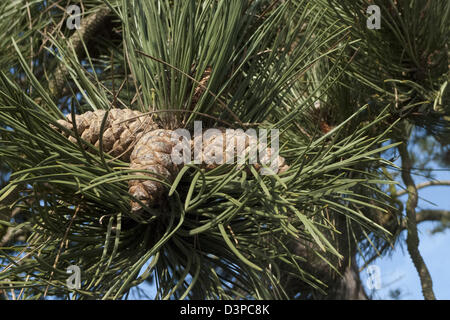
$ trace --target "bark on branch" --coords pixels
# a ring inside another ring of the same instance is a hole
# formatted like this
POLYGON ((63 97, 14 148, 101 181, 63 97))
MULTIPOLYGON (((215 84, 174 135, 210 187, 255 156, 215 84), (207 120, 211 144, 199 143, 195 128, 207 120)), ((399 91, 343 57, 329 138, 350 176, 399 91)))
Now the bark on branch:
MULTIPOLYGON (((417 224, 428 221, 450 221, 450 211, 442 210, 423 210, 417 213, 416 214, 416 220, 417 224)), ((407 229, 407 222, 405 219, 402 223, 402 228, 407 229)))
POLYGON ((418 202, 418 191, 411 174, 412 162, 407 147, 406 140, 398 147, 402 162, 402 178, 408 193, 408 199, 406 203, 406 212, 407 220, 406 218, 407 236, 407 248, 414 265, 419 274, 423 295, 426 300, 435 300, 432 281, 429 271, 419 251, 419 240, 417 228, 416 210, 418 202))
MULTIPOLYGON (((95 13, 81 20, 80 29, 75 31, 71 37, 68 40, 69 45, 72 46, 74 51, 78 58, 82 57, 84 54, 84 48, 83 43, 87 44, 89 42, 94 38, 105 22, 111 11, 109 7, 104 7, 95 13)), ((59 98, 69 93, 69 89, 65 87, 65 78, 68 73, 68 71, 64 64, 60 63, 54 73, 54 77, 49 83, 49 87, 50 91, 55 97, 59 98)))
POLYGON ((26 238, 29 230, 19 229, 15 230, 11 227, 9 227, 6 232, 4 236, 0 239, 0 247, 8 247, 8 246, 16 241, 24 241, 26 238))
MULTIPOLYGON (((431 186, 450 186, 450 181, 446 180, 447 181, 429 181, 416 185, 416 189, 418 190, 431 186)), ((398 197, 406 194, 409 192, 406 190, 402 190, 394 195, 398 197)))

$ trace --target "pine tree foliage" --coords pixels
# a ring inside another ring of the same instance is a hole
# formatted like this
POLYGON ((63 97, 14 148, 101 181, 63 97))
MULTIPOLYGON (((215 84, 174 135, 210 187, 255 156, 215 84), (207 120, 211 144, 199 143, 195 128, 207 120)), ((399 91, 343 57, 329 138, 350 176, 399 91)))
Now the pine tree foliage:
POLYGON ((396 183, 386 169, 394 165, 382 155, 409 137, 411 125, 421 125, 445 145, 449 120, 448 99, 448 17, 450 6, 447 1, 374 1, 382 7, 383 29, 370 31, 365 27, 367 1, 170 0, 137 0, 35 1, 10 0, 0 5, 0 51, 0 162, 11 175, 0 191, 0 212, 17 212, 13 218, 0 220, 0 227, 23 231, 27 238, 0 246, 0 289, 14 290, 21 299, 41 299, 49 295, 72 299, 124 299, 138 285, 152 278, 157 288, 156 299, 268 299, 311 298, 325 294, 358 252, 367 261, 395 243, 400 230, 403 206, 392 194, 396 183), (275 175, 263 175, 252 165, 224 164, 211 169, 193 164, 183 165, 170 180, 150 174, 149 169, 132 167, 127 159, 102 147, 109 142, 107 116, 95 118, 100 136, 94 141, 78 133, 77 120, 87 113, 107 115, 118 108, 135 115, 146 115, 162 130, 182 128, 192 133, 195 121, 202 121, 203 128, 280 129, 280 154, 289 167, 275 175), (133 180, 158 186, 161 198, 156 207, 145 206, 128 187, 133 180), (82 9, 81 30, 68 30, 66 6, 77 3, 82 9), (66 269, 73 264, 81 268, 81 289, 68 289, 66 269), (133 215, 132 203, 141 203, 146 215, 133 215), (69 127, 64 117, 76 120, 69 127))

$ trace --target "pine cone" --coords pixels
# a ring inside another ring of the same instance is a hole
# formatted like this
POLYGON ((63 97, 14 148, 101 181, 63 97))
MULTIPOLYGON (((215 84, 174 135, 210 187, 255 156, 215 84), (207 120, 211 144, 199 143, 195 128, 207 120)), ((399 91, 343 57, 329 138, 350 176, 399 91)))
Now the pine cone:
MULTIPOLYGON (((274 153, 274 149, 264 144, 259 145, 259 142, 257 138, 243 131, 233 130, 228 131, 224 129, 218 129, 206 138, 195 137, 193 144, 194 148, 201 148, 200 141, 203 140, 203 152, 201 153, 202 159, 201 158, 202 167, 208 170, 216 168, 223 163, 234 163, 240 159, 236 157, 248 155, 250 163, 259 171, 263 168, 263 164, 270 167, 272 154, 274 153), (258 151, 258 147, 264 151, 263 156, 258 151)), ((288 168, 283 157, 279 156, 275 159, 274 165, 276 163, 279 173, 285 172, 288 168)))
MULTIPOLYGON (((147 133, 138 141, 130 157, 130 168, 137 170, 147 170, 155 173, 155 176, 147 173, 144 175, 152 176, 159 180, 165 180, 171 183, 179 171, 179 167, 173 163, 171 155, 175 143, 172 139, 172 130, 167 130, 159 129, 147 133)), ((149 207, 157 206, 167 189, 161 182, 150 180, 129 180, 129 193, 149 207)), ((132 213, 138 213, 142 208, 138 202, 131 202, 132 213)))
MULTIPOLYGON (((144 116, 141 112, 128 109, 111 109, 106 120, 102 138, 103 147, 103 151, 109 153, 114 157, 120 157, 121 160, 128 162, 133 148, 129 148, 132 143, 138 140, 147 132, 157 129, 157 125, 152 120, 150 116, 144 116)), ((89 111, 83 114, 75 116, 77 131, 81 138, 99 148, 100 129, 106 110, 97 110, 93 112, 89 111)), ((58 123, 68 129, 73 130, 73 122, 70 116, 65 120, 58 120, 58 123)), ((76 138, 73 136, 68 136, 69 140, 76 143, 76 138)))

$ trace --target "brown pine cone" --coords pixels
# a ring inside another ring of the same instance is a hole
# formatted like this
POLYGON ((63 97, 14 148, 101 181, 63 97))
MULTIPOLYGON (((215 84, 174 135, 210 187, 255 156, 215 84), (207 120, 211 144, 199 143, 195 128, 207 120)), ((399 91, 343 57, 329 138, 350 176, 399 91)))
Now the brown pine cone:
MULTIPOLYGON (((258 145, 259 142, 257 138, 243 131, 235 130, 228 131, 224 129, 218 129, 207 137, 203 137, 203 149, 201 161, 203 169, 211 170, 218 167, 222 163, 234 163, 239 160, 238 156, 243 156, 248 155, 248 161, 259 171, 263 168, 262 164, 266 165, 270 167, 272 154, 274 152, 273 148, 269 147, 265 144, 258 145), (261 158, 258 149, 260 146, 265 153, 261 158)), ((288 168, 283 157, 279 156, 275 159, 278 169, 278 173, 285 172, 288 168)), ((200 140, 198 136, 194 138, 193 146, 199 148, 200 140)))
MULTIPOLYGON (((132 151, 131 144, 140 139, 144 133, 154 130, 158 127, 148 115, 144 116, 141 112, 128 109, 111 109, 106 120, 102 137, 103 151, 109 153, 114 157, 120 157, 121 160, 128 162, 132 151)), ((89 111, 80 115, 75 116, 77 131, 81 138, 99 148, 99 141, 101 125, 106 112, 105 110, 97 110, 95 111, 89 111)), ((58 120, 58 123, 68 129, 73 130, 73 122, 70 115, 66 120, 58 120)), ((72 135, 68 137, 70 141, 76 143, 76 138, 72 135)))
MULTIPOLYGON (((147 133, 138 141, 130 157, 130 168, 137 170, 147 170, 155 173, 155 176, 147 173, 144 175, 152 176, 159 180, 166 180, 171 184, 179 171, 179 167, 173 163, 171 155, 175 143, 172 139, 172 130, 167 130, 159 129, 147 133)), ((129 180, 129 193, 149 207, 157 206, 167 189, 163 184, 157 181, 149 180, 129 180)), ((142 208, 138 202, 131 202, 132 213, 138 213, 142 208)))

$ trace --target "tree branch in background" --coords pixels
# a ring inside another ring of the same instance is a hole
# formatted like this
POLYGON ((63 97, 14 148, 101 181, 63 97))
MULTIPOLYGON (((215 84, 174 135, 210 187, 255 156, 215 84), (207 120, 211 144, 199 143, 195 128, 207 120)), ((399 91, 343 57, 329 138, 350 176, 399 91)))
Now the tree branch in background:
MULTIPOLYGON (((6 197, 0 201, 0 220, 8 222, 21 210, 17 208, 11 211, 8 207, 10 205, 19 197, 19 187, 15 187, 6 197)), ((0 225, 0 247, 6 246, 4 244, 8 242, 11 237, 11 227, 7 227, 6 225, 0 225)), ((0 188, 1 190, 1 185, 0 188)))
POLYGON ((15 229, 11 227, 9 228, 8 228, 5 234, 0 240, 0 247, 7 247, 11 244, 17 241, 25 241, 25 240, 29 233, 29 230, 19 229, 15 229))
MULTIPOLYGON (((416 185, 416 189, 418 190, 431 186, 450 186, 450 181, 446 180, 447 181, 429 181, 416 185)), ((402 190, 394 195, 398 197, 406 194, 409 192, 406 190, 402 190)))
MULTIPOLYGON (((417 213, 416 214, 416 220, 417 224, 424 222, 431 221, 439 221, 441 222, 450 221, 450 211, 442 210, 423 210, 417 213)), ((402 228, 407 229, 407 223, 405 219, 402 223, 402 228)))
MULTIPOLYGON (((111 11, 109 7, 104 7, 95 13, 81 20, 80 29, 75 31, 72 36, 68 39, 69 43, 73 48, 78 58, 83 57, 84 49, 83 43, 87 44, 91 40, 95 37, 98 32, 105 22, 108 16, 111 11)), ((68 72, 67 68, 63 64, 59 64, 55 70, 54 77, 49 83, 49 88, 51 92, 55 97, 59 98, 67 94, 69 91, 67 87, 65 87, 65 78, 68 72)))
POLYGON ((401 157, 402 165, 402 178, 409 195, 406 204, 406 209, 407 247, 409 253, 415 267, 418 272, 420 277, 423 295, 426 300, 436 300, 433 290, 432 278, 419 250, 419 240, 417 226, 416 210, 418 202, 418 191, 411 174, 412 162, 407 147, 407 141, 402 141, 405 142, 398 146, 398 149, 401 157))

